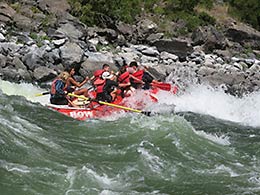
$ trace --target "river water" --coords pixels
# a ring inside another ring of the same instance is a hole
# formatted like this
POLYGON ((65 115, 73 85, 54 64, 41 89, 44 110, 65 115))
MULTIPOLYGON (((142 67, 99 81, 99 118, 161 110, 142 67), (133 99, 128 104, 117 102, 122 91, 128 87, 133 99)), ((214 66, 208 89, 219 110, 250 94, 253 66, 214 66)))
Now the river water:
POLYGON ((108 195, 171 194, 201 194, 205 195, 242 194, 260 194, 260 92, 256 92, 243 98, 239 98, 228 95, 219 90, 214 90, 207 86, 200 85, 187 88, 178 96, 169 94, 165 92, 158 94, 159 103, 146 108, 160 113, 151 117, 144 116, 137 113, 119 113, 114 116, 100 120, 77 121, 50 110, 43 105, 48 102, 48 96, 37 97, 33 95, 44 90, 31 84, 16 84, 0 80, 0 195, 36 195, 46 194, 51 195, 62 194, 67 195, 94 194, 108 195), (175 105, 175 114, 170 112, 175 105))

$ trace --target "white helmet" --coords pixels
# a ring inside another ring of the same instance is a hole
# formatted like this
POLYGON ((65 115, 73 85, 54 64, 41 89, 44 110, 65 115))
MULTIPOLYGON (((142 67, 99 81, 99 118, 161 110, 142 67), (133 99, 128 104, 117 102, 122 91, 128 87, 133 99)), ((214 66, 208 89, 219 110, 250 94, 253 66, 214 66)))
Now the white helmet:
POLYGON ((101 77, 104 79, 110 79, 114 76, 111 74, 109 74, 111 73, 106 71, 104 72, 103 72, 101 77))

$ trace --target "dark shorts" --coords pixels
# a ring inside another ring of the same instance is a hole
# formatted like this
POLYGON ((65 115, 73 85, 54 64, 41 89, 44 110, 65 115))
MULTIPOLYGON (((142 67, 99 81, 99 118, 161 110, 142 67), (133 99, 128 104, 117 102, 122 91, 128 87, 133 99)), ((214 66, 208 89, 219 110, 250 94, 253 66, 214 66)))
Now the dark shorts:
POLYGON ((112 98, 112 96, 108 93, 102 92, 104 93, 100 93, 96 95, 98 96, 95 98, 99 101, 102 101, 109 102, 109 103, 113 101, 112 98))
POLYGON ((67 105, 69 103, 67 99, 64 97, 60 97, 62 98, 50 98, 50 100, 51 104, 60 105, 67 105))
POLYGON ((70 93, 74 92, 75 90, 75 88, 71 86, 68 86, 66 89, 67 92, 70 93))

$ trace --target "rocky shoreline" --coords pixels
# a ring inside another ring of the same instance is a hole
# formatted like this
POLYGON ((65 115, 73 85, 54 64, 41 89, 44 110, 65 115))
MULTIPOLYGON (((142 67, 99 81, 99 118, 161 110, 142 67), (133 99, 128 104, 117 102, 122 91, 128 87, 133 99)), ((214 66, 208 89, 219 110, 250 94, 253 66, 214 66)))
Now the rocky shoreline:
POLYGON ((173 82, 181 86, 193 83, 203 83, 215 87, 224 87, 229 94, 240 95, 255 91, 260 89, 260 32, 241 24, 233 24, 219 31, 213 26, 202 27, 193 32, 190 37, 165 38, 163 34, 158 32, 157 25, 148 19, 142 19, 135 25, 131 25, 120 23, 114 28, 107 28, 87 27, 76 18, 69 14, 69 4, 64 0, 60 0, 59 3, 47 0, 32 1, 26 0, 17 11, 5 2, 0 2, 0 75, 1 79, 17 82, 30 82, 41 84, 51 81, 61 71, 68 65, 75 64, 79 67, 79 76, 90 76, 94 70, 98 69, 105 63, 110 64, 114 70, 125 63, 135 60, 141 64, 150 68, 150 72, 158 79, 163 80, 167 77, 167 82, 173 82))

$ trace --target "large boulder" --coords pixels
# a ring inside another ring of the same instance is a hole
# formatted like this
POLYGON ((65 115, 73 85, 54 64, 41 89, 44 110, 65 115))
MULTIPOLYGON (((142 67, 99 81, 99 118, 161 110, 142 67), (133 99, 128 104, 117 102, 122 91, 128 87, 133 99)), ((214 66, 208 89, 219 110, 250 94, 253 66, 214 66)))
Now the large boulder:
POLYGON ((84 35, 81 29, 78 29, 77 26, 76 26, 72 23, 63 23, 65 24, 61 24, 59 28, 58 28, 54 34, 56 34, 65 35, 62 37, 68 37, 72 39, 76 39, 76 40, 80 38, 84 35))
POLYGON ((159 40, 154 42, 153 45, 156 46, 159 52, 163 52, 164 51, 173 54, 177 55, 179 57, 180 61, 185 61, 188 54, 189 54, 193 52, 193 48, 189 45, 189 43, 183 40, 175 39, 170 40, 162 39, 164 40, 159 40))
POLYGON ((84 53, 84 52, 76 43, 72 42, 67 42, 66 44, 59 48, 61 53, 60 53, 62 60, 62 61, 65 65, 69 65, 75 63, 81 63, 83 61, 84 53))
POLYGON ((90 75, 93 74, 94 71, 98 69, 102 69, 102 65, 105 64, 109 64, 112 70, 117 70, 117 67, 116 67, 114 62, 112 53, 108 53, 92 52, 88 52, 85 54, 89 57, 81 64, 82 69, 81 72, 82 75, 86 75, 86 73, 90 75))
POLYGON ((44 12, 52 13, 58 15, 62 14, 70 10, 70 6, 67 0, 38 0, 38 5, 40 9, 44 12))
POLYGON ((49 67, 39 66, 41 67, 37 67, 34 71, 33 73, 33 77, 34 77, 36 81, 43 82, 51 80, 57 76, 57 72, 52 69, 48 68, 49 67))
POLYGON ((22 80, 24 81, 28 81, 28 82, 32 81, 31 75, 30 74, 27 70, 21 69, 16 70, 16 68, 15 70, 12 66, 8 66, 6 67, 1 70, 2 76, 2 77, 4 80, 8 80, 14 82, 14 81, 17 82, 22 80))
POLYGON ((10 22, 12 21, 14 14, 15 16, 16 11, 7 4, 4 2, 0 2, 0 24, 1 22, 4 23, 10 22))
POLYGON ((13 20, 14 23, 17 28, 23 31, 25 31, 29 32, 34 29, 36 29, 36 24, 29 18, 20 14, 15 14, 13 20))
POLYGON ((260 32, 246 25, 239 24, 241 25, 235 25, 228 28, 226 32, 226 36, 232 41, 240 43, 243 46, 249 47, 253 49, 259 50, 260 48, 260 32))
POLYGON ((19 53, 20 49, 24 46, 21 44, 17 44, 13 42, 5 42, 1 43, 0 41, 0 53, 1 53, 7 56, 8 54, 10 55, 14 55, 18 53, 19 53))
POLYGON ((211 26, 208 26, 204 27, 200 27, 193 32, 192 37, 193 44, 194 46, 199 45, 203 45, 205 53, 210 53, 214 51, 212 50, 219 49, 225 49, 225 48, 227 45, 227 41, 224 35, 224 34, 219 31, 217 31, 215 27, 211 26))

